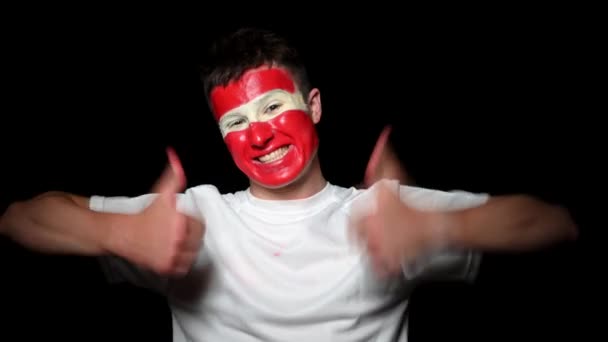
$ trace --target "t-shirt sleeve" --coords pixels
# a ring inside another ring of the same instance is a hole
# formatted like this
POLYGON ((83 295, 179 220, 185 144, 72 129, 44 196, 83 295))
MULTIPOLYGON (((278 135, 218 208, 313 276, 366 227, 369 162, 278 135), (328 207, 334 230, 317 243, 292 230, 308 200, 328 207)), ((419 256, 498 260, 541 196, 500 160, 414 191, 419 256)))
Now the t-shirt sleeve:
MULTIPOLYGON (((112 255, 106 255, 98 258, 104 274, 109 282, 116 283, 127 282, 136 286, 147 288, 164 294, 168 290, 169 282, 169 278, 163 277, 152 271, 130 262, 120 257, 112 255)), ((141 212, 149 206, 157 196, 156 194, 147 194, 136 197, 114 197, 92 196, 89 202, 90 209, 96 211, 101 212, 127 214, 136 214, 141 212)), ((194 209, 187 199, 186 195, 178 194, 178 209, 193 217, 198 218, 194 209)))
MULTIPOLYGON (((415 278, 451 281, 451 280, 473 282, 477 275, 482 256, 481 251, 452 249, 439 249, 421 257, 412 264, 402 265, 404 275, 409 278, 415 278)), ((488 194, 463 191, 458 190, 450 191, 433 190, 408 186, 400 185, 399 190, 402 201, 415 208, 423 210, 455 211, 480 206, 486 203, 489 198, 488 194)))

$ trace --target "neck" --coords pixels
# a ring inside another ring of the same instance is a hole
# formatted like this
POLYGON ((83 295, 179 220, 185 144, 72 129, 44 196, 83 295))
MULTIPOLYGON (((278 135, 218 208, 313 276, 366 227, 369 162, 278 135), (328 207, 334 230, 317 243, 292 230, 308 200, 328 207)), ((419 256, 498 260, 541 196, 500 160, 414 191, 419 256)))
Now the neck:
POLYGON ((290 184, 280 188, 267 188, 254 182, 251 182, 250 189, 252 195, 258 198, 268 200, 292 200, 308 198, 314 195, 323 189, 327 183, 321 171, 318 156, 315 156, 308 167, 308 170, 304 170, 302 177, 301 177, 290 184))

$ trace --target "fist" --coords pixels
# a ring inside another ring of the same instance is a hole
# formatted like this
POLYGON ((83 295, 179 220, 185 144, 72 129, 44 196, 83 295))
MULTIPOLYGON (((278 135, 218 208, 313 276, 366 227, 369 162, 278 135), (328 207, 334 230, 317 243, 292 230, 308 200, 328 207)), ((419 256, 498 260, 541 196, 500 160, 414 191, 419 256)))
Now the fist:
POLYGON ((187 274, 196 258, 202 243, 204 228, 202 223, 177 211, 174 195, 162 193, 142 214, 137 227, 141 229, 133 246, 135 251, 140 251, 140 256, 148 267, 159 274, 181 276, 187 274))
POLYGON ((442 214, 418 210, 409 206, 400 199, 398 192, 390 188, 385 183, 380 183, 373 190, 373 206, 375 210, 355 217, 351 223, 352 234, 358 239, 359 243, 365 250, 370 258, 375 272, 381 276, 390 276, 401 272, 402 266, 412 263, 436 247, 440 246, 444 238, 443 219, 442 214))
POLYGON ((177 193, 183 191, 186 183, 183 169, 175 152, 169 148, 168 152, 169 164, 153 189, 157 196, 153 202, 142 212, 134 217, 134 222, 128 230, 127 242, 128 249, 126 253, 130 260, 162 275, 181 276, 187 274, 196 258, 203 239, 204 227, 201 222, 178 211, 177 206, 177 193))

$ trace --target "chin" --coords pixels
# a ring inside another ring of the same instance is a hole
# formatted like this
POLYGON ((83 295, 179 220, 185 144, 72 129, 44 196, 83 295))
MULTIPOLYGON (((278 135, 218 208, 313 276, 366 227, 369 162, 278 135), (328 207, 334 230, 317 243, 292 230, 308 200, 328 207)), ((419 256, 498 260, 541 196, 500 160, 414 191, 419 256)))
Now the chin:
POLYGON ((295 184, 306 177, 310 173, 311 167, 313 163, 317 156, 317 150, 315 150, 311 157, 303 169, 299 172, 297 176, 290 180, 280 184, 274 185, 270 185, 258 182, 252 179, 251 181, 261 187, 272 190, 277 190, 286 188, 295 184))
POLYGON ((257 185, 264 188, 274 190, 282 189, 290 186, 302 179, 308 172, 308 167, 305 167, 297 176, 290 180, 279 184, 271 185, 263 183, 257 181, 252 179, 251 181, 257 185))

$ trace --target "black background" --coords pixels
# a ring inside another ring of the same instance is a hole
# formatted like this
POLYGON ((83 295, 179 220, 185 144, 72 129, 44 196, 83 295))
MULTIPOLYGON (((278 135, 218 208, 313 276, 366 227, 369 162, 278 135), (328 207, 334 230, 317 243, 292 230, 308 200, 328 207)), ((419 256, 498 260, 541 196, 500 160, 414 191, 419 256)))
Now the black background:
MULTIPOLYGON (((232 163, 205 103, 196 69, 210 40, 219 33, 245 24, 277 29, 298 44, 307 60, 313 84, 322 90, 323 116, 318 128, 321 140, 320 159, 327 180, 348 187, 359 183, 377 136, 386 123, 394 126, 391 142, 417 185, 447 190, 458 189, 495 194, 525 192, 568 207, 581 227, 581 237, 577 242, 519 255, 487 255, 476 284, 432 284, 419 289, 412 299, 411 338, 418 341, 445 337, 470 340, 529 339, 560 336, 582 339, 593 324, 587 305, 597 306, 589 271, 589 234, 602 228, 592 216, 592 201, 586 192, 601 187, 597 162, 602 159, 600 115, 606 112, 593 105, 600 95, 598 62, 601 40, 596 40, 597 26, 589 11, 564 8, 434 8, 422 11, 410 8, 362 8, 355 14, 323 14, 328 8, 309 8, 302 2, 299 9, 235 16, 232 11, 194 9, 179 15, 161 8, 127 11, 123 9, 42 8, 5 11, 6 27, 3 44, 2 177, 0 205, 4 208, 11 202, 53 189, 88 195, 136 195, 147 192, 165 166, 165 146, 175 147, 184 165, 189 186, 212 182, 223 191, 239 190, 248 184, 232 163)), ((170 340, 170 315, 163 299, 140 288, 106 285, 94 260, 80 257, 42 255, 25 250, 5 240, 0 240, 2 340, 24 340, 28 337, 68 340, 170 340)))

